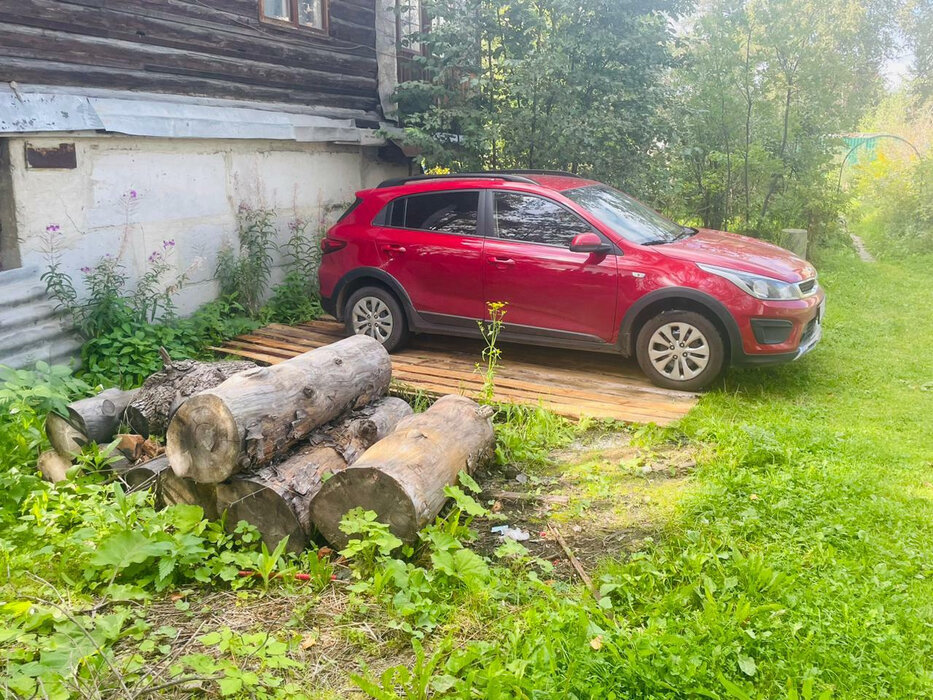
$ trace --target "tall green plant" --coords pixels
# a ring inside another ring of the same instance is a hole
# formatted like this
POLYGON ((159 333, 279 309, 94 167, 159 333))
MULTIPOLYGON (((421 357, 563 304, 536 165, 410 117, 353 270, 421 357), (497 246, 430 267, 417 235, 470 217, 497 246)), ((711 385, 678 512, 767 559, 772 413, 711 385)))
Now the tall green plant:
POLYGON ((215 273, 223 295, 236 298, 249 314, 254 316, 259 313, 271 277, 272 253, 275 248, 275 212, 269 209, 253 208, 243 204, 238 211, 238 244, 236 248, 227 243, 219 252, 215 273))

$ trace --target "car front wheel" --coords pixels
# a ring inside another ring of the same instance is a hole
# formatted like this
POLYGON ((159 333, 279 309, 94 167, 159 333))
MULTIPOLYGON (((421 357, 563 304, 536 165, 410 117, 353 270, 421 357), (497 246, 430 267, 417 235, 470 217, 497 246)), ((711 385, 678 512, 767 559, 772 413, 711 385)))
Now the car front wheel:
POLYGON ((695 311, 664 311, 645 323, 639 331, 636 341, 636 358, 642 370, 653 383, 661 387, 691 391, 703 389, 712 384, 721 374, 725 363, 725 350, 722 338, 715 326, 704 316, 695 311))
POLYGON ((365 287, 354 292, 347 301, 344 312, 346 328, 348 334, 367 335, 377 340, 390 352, 403 345, 408 336, 407 325, 403 310, 395 297, 387 290, 377 287, 365 287))

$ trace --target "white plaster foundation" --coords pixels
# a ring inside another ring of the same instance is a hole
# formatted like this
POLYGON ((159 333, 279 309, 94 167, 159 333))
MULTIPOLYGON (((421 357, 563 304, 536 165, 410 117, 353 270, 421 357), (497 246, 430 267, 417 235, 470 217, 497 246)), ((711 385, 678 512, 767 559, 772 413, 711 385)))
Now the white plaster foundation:
POLYGON ((163 241, 176 241, 169 258, 178 274, 191 268, 188 285, 176 296, 179 312, 185 314, 217 296, 217 283, 213 280, 217 254, 224 242, 236 243, 236 214, 241 205, 275 210, 279 244, 289 238, 288 224, 297 217, 312 222, 307 231, 316 233, 330 225, 359 190, 369 187, 388 177, 407 174, 407 167, 378 161, 374 147, 288 141, 216 139, 172 139, 86 133, 60 133, 48 135, 15 136, 8 139, 15 224, 23 268, 46 269, 47 226, 59 225, 56 241, 64 269, 80 284, 82 267, 91 266, 105 253, 118 256, 132 280, 145 271, 150 253, 163 248, 163 241), (27 170, 24 153, 27 142, 41 148, 74 141, 76 148, 77 170, 27 170))

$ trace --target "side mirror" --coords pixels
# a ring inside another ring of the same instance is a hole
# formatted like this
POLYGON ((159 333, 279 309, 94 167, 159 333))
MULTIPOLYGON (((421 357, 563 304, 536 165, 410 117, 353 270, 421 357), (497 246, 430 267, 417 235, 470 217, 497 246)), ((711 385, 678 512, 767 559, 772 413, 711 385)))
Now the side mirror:
POLYGON ((596 254, 605 254, 611 252, 611 245, 603 241, 596 233, 589 232, 579 234, 574 238, 569 247, 572 252, 576 252, 596 254))

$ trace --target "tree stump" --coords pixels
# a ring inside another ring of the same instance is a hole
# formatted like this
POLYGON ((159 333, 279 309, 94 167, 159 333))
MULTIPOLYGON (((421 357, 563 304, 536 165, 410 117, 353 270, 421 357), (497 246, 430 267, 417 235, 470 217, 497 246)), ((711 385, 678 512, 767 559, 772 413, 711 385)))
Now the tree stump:
POLYGON ((218 511, 227 512, 226 527, 232 531, 242 519, 258 528, 268 548, 272 550, 284 537, 288 537, 288 550, 297 552, 304 548, 312 533, 309 514, 309 503, 327 477, 341 471, 351 464, 370 446, 390 433, 401 420, 413 413, 411 407, 401 399, 388 397, 312 433, 310 444, 299 448, 279 464, 266 467, 253 475, 233 478, 216 486, 218 511))
POLYGON ((367 405, 386 393, 391 376, 391 364, 388 354, 379 342, 366 336, 354 336, 317 349, 270 367, 260 367, 237 374, 213 389, 195 395, 182 404, 170 422, 167 433, 167 455, 176 475, 204 483, 218 483, 238 472, 267 465, 314 430, 349 410, 367 405))
POLYGON ((493 454, 495 438, 490 418, 493 410, 464 397, 449 395, 441 398, 425 412, 402 420, 391 434, 368 449, 353 465, 326 481, 311 501, 310 520, 333 546, 343 549, 350 539, 339 529, 340 521, 347 512, 357 507, 376 512, 380 521, 389 525, 392 532, 406 543, 414 543, 419 530, 436 518, 446 500, 445 486, 456 484, 460 470, 470 473, 493 454))
POLYGON ((216 387, 236 373, 258 367, 255 363, 246 361, 202 362, 192 360, 174 361, 168 360, 164 368, 147 379, 125 411, 127 420, 133 431, 145 437, 152 435, 164 435, 170 419, 179 406, 192 395, 216 387))
POLYGON ((125 391, 118 389, 108 389, 95 396, 77 401, 68 405, 68 416, 64 417, 51 412, 46 418, 46 433, 53 447, 62 456, 70 459, 81 452, 83 445, 92 442, 107 444, 114 438, 128 406, 138 390, 125 391))

